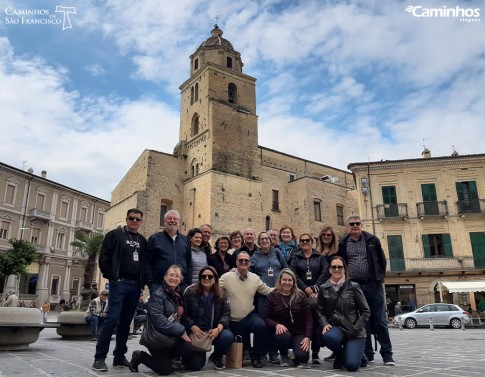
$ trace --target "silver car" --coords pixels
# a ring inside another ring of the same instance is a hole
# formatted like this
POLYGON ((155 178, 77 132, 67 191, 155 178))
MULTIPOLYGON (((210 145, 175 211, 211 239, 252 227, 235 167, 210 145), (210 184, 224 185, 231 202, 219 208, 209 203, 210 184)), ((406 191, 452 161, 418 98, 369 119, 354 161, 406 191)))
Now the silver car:
POLYGON ((393 318, 393 323, 398 326, 400 320, 404 327, 412 329, 418 326, 429 326, 431 320, 434 326, 450 326, 451 328, 460 329, 462 320, 466 324, 470 323, 470 318, 468 312, 459 307, 458 305, 442 303, 431 304, 425 305, 409 313, 398 315, 393 318))

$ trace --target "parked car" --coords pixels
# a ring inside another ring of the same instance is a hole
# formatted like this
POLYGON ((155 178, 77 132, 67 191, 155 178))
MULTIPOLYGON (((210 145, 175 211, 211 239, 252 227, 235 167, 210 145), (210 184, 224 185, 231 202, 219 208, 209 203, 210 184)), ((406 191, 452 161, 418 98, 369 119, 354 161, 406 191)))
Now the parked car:
POLYGON ((470 323, 469 313, 458 306, 458 305, 442 303, 431 304, 425 305, 411 312, 395 316, 393 319, 393 324, 398 325, 400 320, 404 327, 412 329, 418 326, 430 326, 430 318, 434 326, 449 326, 456 329, 461 328, 461 320, 466 324, 470 323))

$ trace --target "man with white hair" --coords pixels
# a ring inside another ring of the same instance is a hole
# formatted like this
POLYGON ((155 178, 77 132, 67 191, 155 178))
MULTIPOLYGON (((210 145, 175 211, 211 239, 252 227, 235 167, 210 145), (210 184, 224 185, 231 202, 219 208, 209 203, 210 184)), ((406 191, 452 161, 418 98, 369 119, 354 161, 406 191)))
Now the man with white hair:
POLYGON ((147 262, 146 281, 151 293, 162 283, 165 273, 171 265, 177 265, 181 268, 184 280, 180 285, 180 289, 182 293, 187 286, 191 284, 192 272, 192 259, 190 243, 185 235, 180 234, 178 230, 181 220, 180 213, 176 210, 169 210, 164 217, 164 223, 165 229, 150 236, 148 240, 147 255, 147 262))
POLYGON ((3 306, 6 307, 17 307, 18 305, 18 298, 14 291, 11 291, 3 306))

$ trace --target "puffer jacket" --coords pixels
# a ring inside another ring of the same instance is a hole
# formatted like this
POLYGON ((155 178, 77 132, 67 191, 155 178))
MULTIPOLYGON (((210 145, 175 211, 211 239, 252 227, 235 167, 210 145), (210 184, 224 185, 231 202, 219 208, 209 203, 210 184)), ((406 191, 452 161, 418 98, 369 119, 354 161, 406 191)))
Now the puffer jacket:
POLYGON ((320 327, 322 328, 328 324, 340 327, 345 327, 355 334, 354 337, 366 337, 366 333, 365 326, 370 316, 370 310, 364 295, 360 287, 357 283, 347 280, 340 289, 343 290, 339 298, 338 293, 332 286, 328 279, 319 289, 317 311, 320 327))
MULTIPOLYGON (((183 321, 188 332, 191 328, 194 324, 200 327, 196 322, 199 314, 199 307, 201 295, 197 293, 197 285, 192 285, 186 289, 185 293, 184 293, 185 309, 183 321)), ((213 328, 217 327, 220 323, 224 328, 228 328, 230 323, 230 305, 224 293, 223 296, 219 298, 214 296, 214 317, 213 328)), ((205 331, 210 329, 201 329, 205 331)))
POLYGON ((185 327, 180 322, 180 318, 178 318, 178 303, 173 301, 167 296, 163 290, 163 286, 160 286, 151 293, 147 305, 147 314, 151 322, 155 328, 157 330, 161 333, 168 336, 174 336, 178 337, 182 336, 185 331, 185 327))

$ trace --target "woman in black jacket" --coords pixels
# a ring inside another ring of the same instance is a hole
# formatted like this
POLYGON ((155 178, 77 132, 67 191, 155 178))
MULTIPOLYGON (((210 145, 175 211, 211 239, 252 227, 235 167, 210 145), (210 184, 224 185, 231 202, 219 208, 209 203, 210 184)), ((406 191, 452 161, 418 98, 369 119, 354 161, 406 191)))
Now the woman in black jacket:
POLYGON ((214 267, 220 277, 225 273, 236 267, 235 258, 234 256, 228 253, 231 243, 228 236, 222 236, 217 239, 215 243, 215 253, 208 256, 207 259, 207 265, 214 267))
POLYGON ((150 353, 137 350, 133 351, 131 362, 129 364, 130 371, 134 372, 138 372, 138 365, 142 363, 160 375, 167 375, 173 372, 172 362, 172 358, 181 357, 184 364, 188 369, 192 369, 192 365, 189 356, 192 350, 190 339, 187 334, 184 326, 180 321, 184 311, 183 304, 183 299, 179 291, 179 286, 183 279, 181 268, 175 265, 171 265, 167 270, 164 276, 163 283, 155 290, 151 294, 147 304, 147 319, 152 323, 155 330, 165 335, 178 338, 174 346, 159 350, 149 349, 150 353))
POLYGON ((349 280, 345 260, 341 257, 337 256, 331 259, 329 269, 331 276, 326 283, 320 287, 317 310, 320 326, 322 330, 321 345, 330 348, 335 353, 334 369, 340 369, 344 367, 349 371, 355 371, 360 367, 366 339, 366 331, 365 326, 370 316, 370 310, 364 295, 359 285, 349 280))
MULTIPOLYGON (((214 347, 214 351, 209 357, 208 361, 217 369, 225 369, 221 359, 226 353, 234 339, 233 333, 229 330, 230 318, 230 309, 229 304, 218 282, 219 278, 215 269, 210 266, 206 266, 199 272, 199 278, 197 283, 187 288, 184 294, 185 302, 185 310, 184 321, 186 330, 192 332, 197 337, 202 337, 208 333, 214 347)), ((193 351, 190 357, 194 370, 199 370, 205 365, 206 357, 205 352, 199 352, 193 351)))

